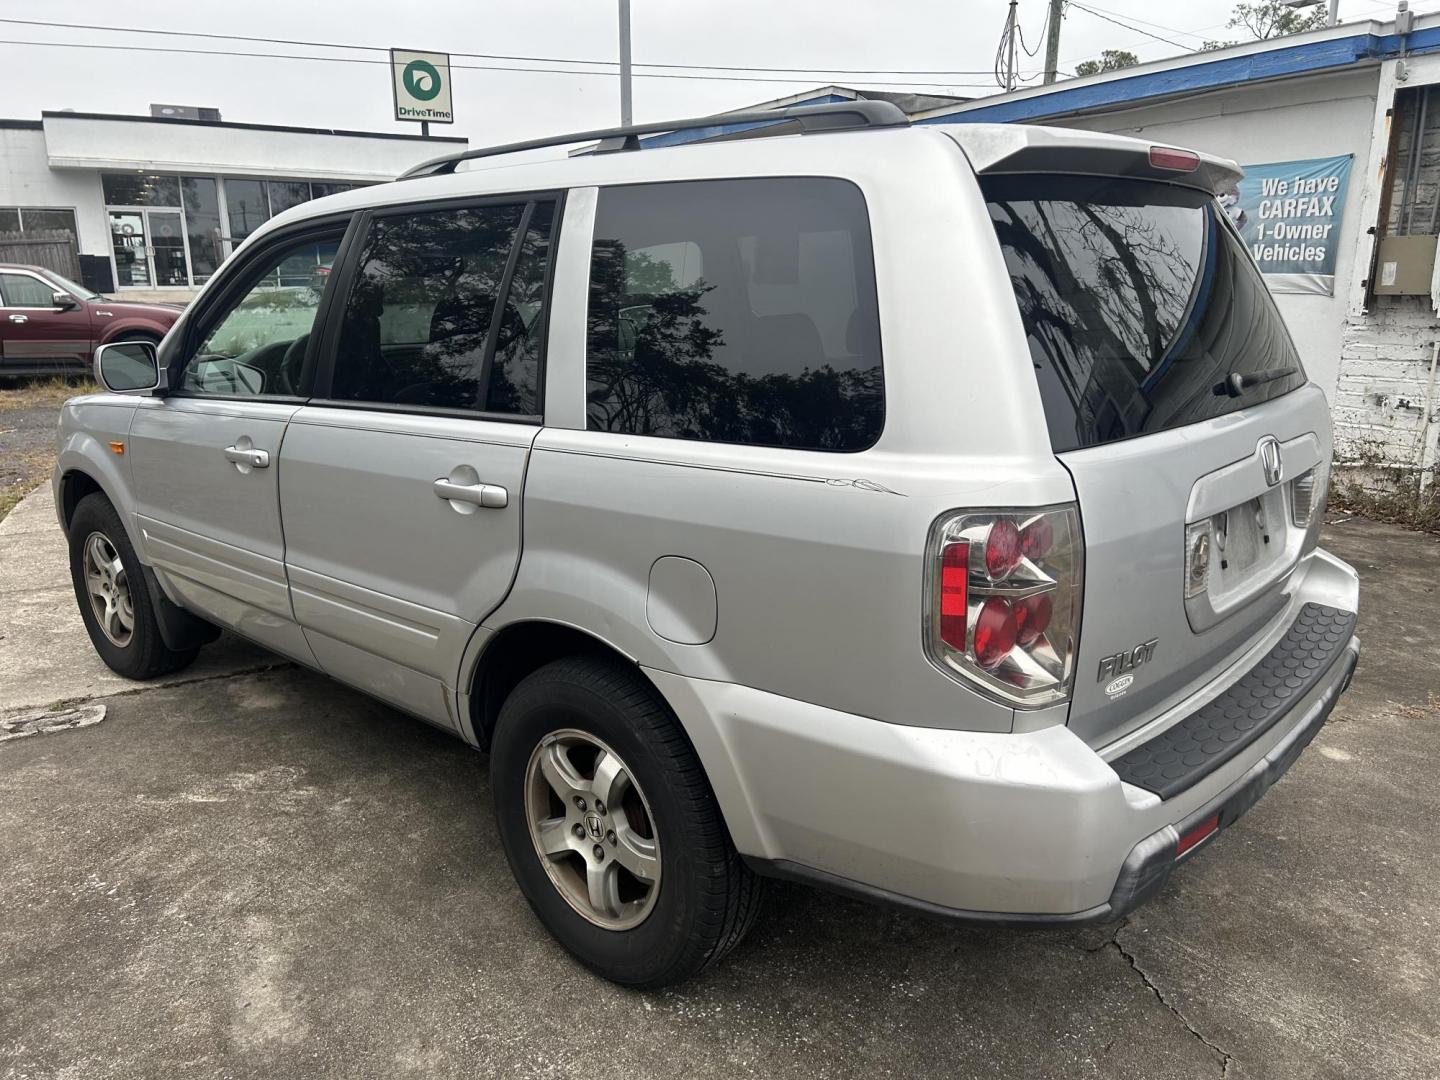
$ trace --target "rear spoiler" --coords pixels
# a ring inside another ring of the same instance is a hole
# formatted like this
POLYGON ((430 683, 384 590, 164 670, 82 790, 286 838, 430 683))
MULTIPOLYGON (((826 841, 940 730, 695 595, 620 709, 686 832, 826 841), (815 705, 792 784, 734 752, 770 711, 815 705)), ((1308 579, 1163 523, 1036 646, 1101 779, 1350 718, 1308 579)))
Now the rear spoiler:
POLYGON ((1117 135, 1015 124, 979 124, 971 125, 947 125, 946 133, 960 146, 977 173, 1057 172, 1156 179, 1222 194, 1234 187, 1244 174, 1238 165, 1232 160, 1117 135), (1151 160, 1157 156, 1161 159, 1171 156, 1191 159, 1196 163, 1190 168, 1162 167, 1151 160))

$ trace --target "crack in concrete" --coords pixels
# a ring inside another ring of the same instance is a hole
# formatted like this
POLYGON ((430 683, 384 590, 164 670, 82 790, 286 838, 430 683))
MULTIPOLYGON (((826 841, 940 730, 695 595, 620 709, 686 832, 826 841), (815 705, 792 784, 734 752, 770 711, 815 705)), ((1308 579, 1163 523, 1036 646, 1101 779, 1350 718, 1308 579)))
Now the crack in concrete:
POLYGON ((17 712, 21 709, 48 709, 52 712, 118 697, 125 697, 148 692, 189 686, 216 681, 292 668, 298 666, 291 661, 277 657, 274 662, 265 662, 238 669, 178 678, 172 681, 149 683, 118 689, 112 692, 61 699, 47 705, 18 707, 17 712))
POLYGON ((1169 1000, 1159 987, 1141 967, 1137 959, 1120 941, 1120 933, 1130 925, 1127 918, 1116 929, 1113 935, 1102 947, 1113 946, 1159 1002, 1181 1022, 1189 1033, 1220 1059, 1222 1080, 1230 1076, 1230 1068, 1235 1059, 1231 1054, 1209 1040, 1184 1014, 1178 1007, 1169 1000))

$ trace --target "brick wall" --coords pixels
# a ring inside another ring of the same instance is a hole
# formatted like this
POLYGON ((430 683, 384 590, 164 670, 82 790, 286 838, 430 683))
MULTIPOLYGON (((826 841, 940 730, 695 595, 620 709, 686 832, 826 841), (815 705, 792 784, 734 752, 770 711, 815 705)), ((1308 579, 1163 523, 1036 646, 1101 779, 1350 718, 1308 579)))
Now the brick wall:
MULTIPOLYGON (((1342 333, 1339 378, 1333 406, 1337 460, 1378 459, 1389 464, 1420 466, 1424 412, 1433 343, 1440 338, 1440 323, 1428 297, 1376 296, 1369 314, 1347 319, 1342 333)), ((1440 406, 1440 380, 1438 380, 1430 411, 1433 417, 1440 406)), ((1429 432, 1432 442, 1440 432, 1434 424, 1429 432)))

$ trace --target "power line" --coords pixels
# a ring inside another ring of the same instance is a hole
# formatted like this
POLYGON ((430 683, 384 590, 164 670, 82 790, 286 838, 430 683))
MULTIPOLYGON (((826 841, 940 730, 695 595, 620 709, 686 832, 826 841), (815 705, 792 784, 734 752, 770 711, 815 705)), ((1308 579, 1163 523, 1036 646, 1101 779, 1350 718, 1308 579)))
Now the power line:
MULTIPOLYGON (((1117 16, 1122 16, 1142 25, 1169 32, 1204 40, 1204 36, 1196 32, 1185 30, 1143 19, 1096 5, 1085 8, 1089 13, 1098 15, 1102 13, 1117 16)), ((1224 27, 1224 23, 1206 27, 1200 29, 1214 29, 1224 27)), ((1074 0, 1069 0, 1070 4, 1074 0)))
POLYGON ((1185 45, 1172 39, 1166 38, 1099 12, 1073 0, 1068 0, 1068 6, 1077 9, 1084 11, 1098 18, 1189 52, 1193 51, 1190 46, 1185 45))
MULTIPOLYGON (((387 52, 387 48, 379 46, 207 32, 108 26, 95 24, 76 24, 0 17, 0 23, 51 28, 91 30, 118 33, 241 41, 264 44, 387 52)), ((990 73, 984 70, 912 69, 879 69, 778 67, 759 65, 742 65, 655 63, 636 62, 635 66, 675 70, 698 70, 711 71, 855 74, 940 75, 982 75, 990 73)), ((519 55, 453 52, 449 55, 474 59, 617 67, 619 61, 519 55)))
MULTIPOLYGON (((0 40, 0 45, 69 48, 128 52, 143 51, 168 54, 292 60, 389 66, 388 60, 286 53, 244 52, 138 45, 110 45, 95 43, 50 42, 22 40, 0 40)), ((777 84, 784 83, 814 86, 816 79, 760 76, 712 75, 635 71, 632 75, 637 78, 777 84)), ((615 77, 615 72, 607 70, 581 70, 534 66, 514 66, 494 64, 452 64, 451 69, 588 76, 615 77)), ((947 87, 986 88, 990 83, 968 83, 944 80, 868 81, 866 85, 880 87, 947 87)))

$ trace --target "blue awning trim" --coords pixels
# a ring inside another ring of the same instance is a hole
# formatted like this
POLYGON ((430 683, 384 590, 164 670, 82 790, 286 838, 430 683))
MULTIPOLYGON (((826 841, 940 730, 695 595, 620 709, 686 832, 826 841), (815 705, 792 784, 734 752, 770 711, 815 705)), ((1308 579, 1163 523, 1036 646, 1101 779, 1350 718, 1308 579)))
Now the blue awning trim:
MULTIPOLYGON (((1062 83, 1053 92, 916 120, 918 124, 986 123, 1027 121, 1100 109, 1110 106, 1131 105, 1149 100, 1346 66, 1368 60, 1387 59, 1401 54, 1402 36, 1365 34, 1274 49, 1248 55, 1192 64, 1163 71, 1140 74, 1091 85, 1070 87, 1062 83)), ((1413 54, 1440 51, 1440 27, 1422 29, 1409 35, 1409 51, 1413 54)))

